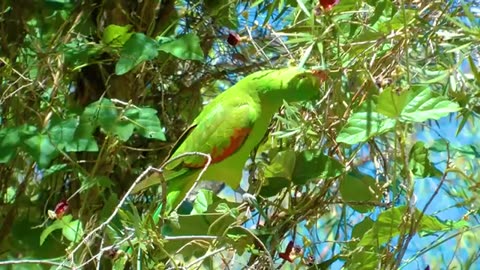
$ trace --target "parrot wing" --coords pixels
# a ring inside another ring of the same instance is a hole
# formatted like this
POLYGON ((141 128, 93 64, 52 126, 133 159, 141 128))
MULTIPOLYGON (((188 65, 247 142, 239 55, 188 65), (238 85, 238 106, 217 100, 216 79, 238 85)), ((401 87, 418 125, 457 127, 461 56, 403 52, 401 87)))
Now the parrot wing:
POLYGON ((198 169, 204 167, 208 160, 203 156, 197 155, 192 155, 173 160, 178 156, 184 153, 193 152, 199 152, 211 155, 211 165, 220 162, 235 153, 243 144, 249 135, 254 124, 260 115, 261 111, 260 104, 247 94, 237 91, 233 91, 227 94, 235 94, 221 96, 205 107, 201 114, 196 118, 192 126, 179 141, 178 147, 174 148, 172 156, 168 159, 172 161, 166 166, 166 170, 174 170, 180 166, 181 168, 198 169))
POLYGON ((194 185, 201 168, 205 166, 208 161, 204 156, 194 155, 179 157, 181 154, 192 152, 198 152, 211 155, 211 165, 219 162, 232 155, 243 146, 261 112, 260 105, 253 100, 248 94, 238 92, 234 95, 225 95, 219 98, 215 99, 215 103, 208 104, 200 115, 196 118, 192 127, 187 130, 179 141, 178 147, 173 149, 173 153, 165 167, 165 178, 168 182, 167 211, 176 209, 187 193, 194 185))
POLYGON ((207 159, 203 156, 197 155, 192 155, 176 158, 182 154, 190 152, 199 152, 210 155, 212 159, 211 165, 219 162, 236 152, 243 144, 249 135, 253 126, 260 114, 260 105, 250 96, 240 91, 236 91, 235 95, 222 94, 205 107, 201 113, 194 121, 191 127, 188 128, 177 141, 165 163, 162 177, 155 173, 136 185, 132 192, 137 193, 152 186, 160 184, 162 178, 169 182, 170 180, 176 184, 169 184, 169 189, 174 186, 181 186, 187 190, 194 183, 188 183, 193 179, 197 179, 193 176, 207 163, 207 159))

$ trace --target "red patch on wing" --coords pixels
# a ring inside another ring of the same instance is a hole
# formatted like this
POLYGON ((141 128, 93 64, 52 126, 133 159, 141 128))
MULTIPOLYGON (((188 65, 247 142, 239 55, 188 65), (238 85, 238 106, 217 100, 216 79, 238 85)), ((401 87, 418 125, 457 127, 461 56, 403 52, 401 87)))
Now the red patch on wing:
MULTIPOLYGON (((213 164, 221 161, 230 156, 238 150, 244 142, 251 130, 250 128, 238 128, 234 130, 233 134, 230 138, 230 143, 225 148, 221 149, 214 147, 210 154, 212 159, 211 163, 213 164)), ((202 164, 184 164, 190 168, 200 168, 204 166, 207 162, 206 161, 202 164)))
POLYGON ((238 149, 243 143, 247 137, 251 130, 250 128, 239 128, 234 130, 233 134, 230 138, 230 144, 222 150, 217 149, 217 147, 214 147, 212 153, 211 152, 212 159, 212 163, 217 163, 230 156, 235 152, 238 150, 238 149))

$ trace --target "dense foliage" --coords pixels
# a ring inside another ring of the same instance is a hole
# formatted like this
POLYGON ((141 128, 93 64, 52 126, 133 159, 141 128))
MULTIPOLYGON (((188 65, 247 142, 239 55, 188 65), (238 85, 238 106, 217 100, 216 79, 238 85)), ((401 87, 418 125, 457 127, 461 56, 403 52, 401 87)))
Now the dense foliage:
POLYGON ((0 5, 0 269, 92 269, 174 269, 182 267, 189 269, 290 269, 301 267, 308 269, 372 269, 472 267, 479 263, 479 204, 478 145, 474 139, 480 89, 479 54, 480 35, 479 4, 474 1, 358 0, 260 0, 256 1, 92 0, 5 0, 0 5), (139 193, 131 190, 151 173, 150 166, 161 168, 171 148, 206 103, 245 75, 258 70, 292 65, 321 69, 326 77, 319 101, 284 105, 271 122, 269 133, 247 163, 242 187, 250 194, 241 195, 217 184, 206 185, 189 196, 190 209, 167 215, 155 212, 166 195, 158 185, 139 193))

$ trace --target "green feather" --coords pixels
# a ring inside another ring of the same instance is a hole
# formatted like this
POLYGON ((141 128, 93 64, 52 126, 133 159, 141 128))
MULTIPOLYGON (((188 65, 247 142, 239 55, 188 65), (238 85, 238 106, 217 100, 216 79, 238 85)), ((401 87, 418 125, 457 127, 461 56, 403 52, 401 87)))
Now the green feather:
POLYGON ((198 152, 210 154, 215 162, 210 165, 201 180, 214 180, 224 182, 234 189, 238 187, 241 181, 244 166, 251 152, 261 141, 267 130, 272 117, 280 108, 284 100, 288 102, 307 100, 317 97, 319 93, 320 79, 313 71, 300 70, 296 68, 286 68, 278 70, 268 70, 256 72, 246 77, 211 101, 202 111, 194 121, 190 130, 180 139, 180 143, 171 156, 166 167, 164 178, 168 183, 168 193, 175 192, 177 197, 171 200, 169 210, 174 209, 194 184, 197 177, 205 162, 205 156, 190 156, 178 158, 182 154, 190 152, 198 152), (232 138, 239 130, 244 131, 249 130, 248 135, 237 145, 232 143, 232 138), (227 150, 232 153, 227 156, 220 155, 227 150), (219 156, 224 159, 217 158, 219 156))

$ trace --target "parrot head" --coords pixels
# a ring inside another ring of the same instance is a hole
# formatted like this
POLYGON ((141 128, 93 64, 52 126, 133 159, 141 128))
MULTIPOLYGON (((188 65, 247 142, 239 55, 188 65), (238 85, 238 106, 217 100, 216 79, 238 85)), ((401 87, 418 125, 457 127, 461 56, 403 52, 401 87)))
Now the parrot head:
POLYGON ((300 69, 296 67, 287 68, 276 70, 268 70, 254 73, 250 76, 255 76, 250 82, 254 84, 261 97, 270 100, 284 100, 288 102, 294 102, 314 99, 319 96, 320 92, 319 90, 321 82, 325 79, 324 75, 319 73, 319 71, 300 69))

